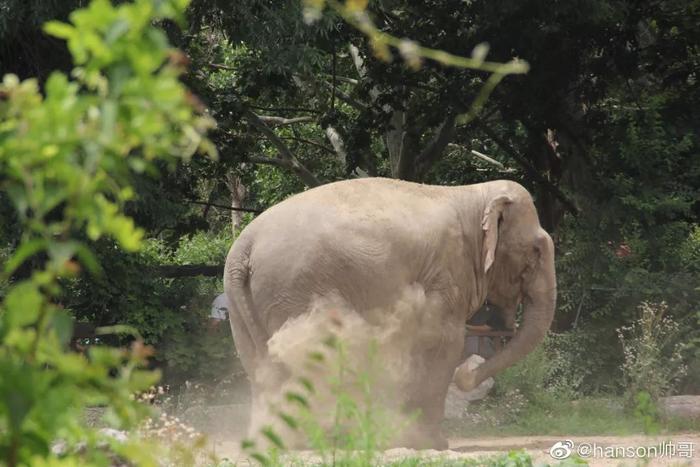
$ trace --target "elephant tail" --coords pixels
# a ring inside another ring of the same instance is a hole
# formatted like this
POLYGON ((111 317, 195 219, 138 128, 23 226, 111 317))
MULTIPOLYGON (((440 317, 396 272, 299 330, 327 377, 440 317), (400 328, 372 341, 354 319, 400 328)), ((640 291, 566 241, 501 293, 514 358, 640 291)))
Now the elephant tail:
POLYGON ((232 307, 231 312, 237 315, 245 329, 241 329, 241 334, 250 340, 250 345, 255 354, 253 360, 258 360, 267 356, 267 342, 270 337, 259 319, 254 307, 250 285, 250 276, 249 255, 245 253, 237 253, 235 247, 226 260, 224 279, 224 286, 225 292, 232 307))

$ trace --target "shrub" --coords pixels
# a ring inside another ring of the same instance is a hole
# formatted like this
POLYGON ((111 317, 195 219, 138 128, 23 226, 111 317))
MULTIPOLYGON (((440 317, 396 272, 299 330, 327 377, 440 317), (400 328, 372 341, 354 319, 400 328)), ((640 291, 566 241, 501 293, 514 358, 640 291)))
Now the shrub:
POLYGON ((187 0, 161 1, 138 0, 115 7, 107 0, 93 0, 88 7, 70 14, 71 24, 52 22, 44 27, 49 34, 67 40, 74 61, 73 80, 61 72, 53 72, 41 90, 36 80, 21 81, 14 75, 5 75, 0 84, 0 177, 22 230, 21 241, 4 265, 5 278, 32 259, 29 274, 9 285, 0 308, 0 457, 5 465, 108 465, 109 459, 102 447, 107 446, 118 456, 137 465, 156 465, 152 452, 136 442, 117 443, 83 424, 83 410, 90 405, 105 405, 107 421, 116 428, 131 428, 146 414, 146 408, 135 401, 132 395, 153 385, 159 374, 142 368, 152 351, 132 329, 134 340, 128 350, 95 345, 85 355, 68 351, 73 326, 69 313, 57 304, 63 282, 85 269, 98 276, 102 271, 85 239, 113 238, 123 250, 138 251, 143 233, 123 211, 123 204, 133 196, 130 173, 146 171, 156 161, 175 162, 210 144, 202 134, 210 125, 210 120, 197 114, 179 77, 182 70, 172 55, 164 33, 151 24, 157 20, 182 21, 187 0), (59 438, 64 442, 60 452, 51 449, 59 438))
POLYGON ((230 227, 218 233, 199 233, 191 237, 183 237, 173 249, 159 239, 148 239, 143 242, 143 249, 137 253, 129 253, 116 248, 113 242, 105 241, 96 242, 92 245, 98 257, 103 258, 103 274, 98 277, 83 276, 64 281, 60 303, 80 321, 86 321, 102 326, 118 323, 129 324, 138 330, 145 342, 156 349, 152 362, 162 369, 165 382, 169 384, 181 383, 187 380, 219 380, 224 375, 232 373, 237 361, 228 323, 223 323, 212 333, 207 326, 212 300, 223 291, 222 277, 186 277, 171 279, 136 272, 156 265, 169 264, 216 264, 222 261, 231 242, 230 227))
POLYGON ((680 335, 680 326, 667 315, 668 307, 665 303, 644 303, 639 306, 639 318, 629 326, 618 328, 618 334, 623 350, 624 362, 622 367, 623 381, 628 405, 634 406, 638 394, 645 392, 654 400, 673 391, 676 385, 685 374, 687 369, 683 359, 684 345, 677 340, 680 335))
POLYGON ((583 350, 582 342, 590 340, 590 332, 577 330, 566 333, 550 333, 541 345, 522 360, 496 376, 495 396, 510 400, 515 393, 523 396, 528 402, 547 407, 557 405, 558 401, 574 399, 582 395, 581 387, 584 380, 593 370, 580 361, 583 350))
POLYGON ((561 394, 564 398, 575 399, 587 395, 598 393, 613 393, 618 392, 620 387, 619 368, 622 359, 614 330, 596 323, 579 323, 578 327, 567 332, 557 333, 550 333, 544 343, 545 350, 551 368, 549 377, 546 383, 549 390, 561 394))

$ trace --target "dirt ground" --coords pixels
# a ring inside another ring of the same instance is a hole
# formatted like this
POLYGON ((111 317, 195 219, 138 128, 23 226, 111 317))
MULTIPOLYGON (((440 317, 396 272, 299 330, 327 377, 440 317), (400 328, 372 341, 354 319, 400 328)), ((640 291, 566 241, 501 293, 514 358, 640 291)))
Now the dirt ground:
MULTIPOLYGON (((455 459, 477 459, 506 453, 513 450, 524 450, 531 455, 536 464, 558 465, 559 461, 550 456, 550 448, 558 442, 571 441, 571 458, 584 446, 581 457, 588 461, 591 466, 648 465, 700 466, 700 432, 689 432, 655 436, 634 435, 624 436, 549 436, 467 437, 454 437, 450 439, 450 449, 446 451, 417 451, 406 449, 391 449, 383 454, 385 460, 397 460, 401 458, 418 456, 436 459, 444 458, 455 459), (626 454, 631 450, 653 446, 657 447, 657 455, 647 455, 648 463, 633 451, 634 458, 626 454), (596 450, 589 455, 585 455, 588 448, 596 450), (621 452, 628 457, 620 457, 621 452)), ((240 441, 235 441, 243 436, 245 421, 248 416, 248 403, 214 406, 194 407, 184 415, 184 419, 209 437, 213 449, 219 457, 225 457, 242 465, 246 464, 240 450, 240 441), (241 424, 232 424, 230 420, 240 420, 241 424)), ((310 464, 319 458, 309 451, 296 451, 291 455, 296 459, 308 460, 310 464)), ((686 414, 696 409, 687 405, 681 406, 686 414)))
MULTIPOLYGON (((588 450, 594 450, 595 454, 586 455, 585 458, 591 466, 635 466, 639 465, 700 466, 700 433, 653 436, 532 436, 491 438, 450 438, 450 449, 446 451, 423 450, 419 451, 401 448, 385 451, 382 457, 386 461, 397 460, 407 457, 421 457, 433 459, 475 459, 507 453, 512 450, 526 450, 532 457, 536 464, 556 464, 560 462, 550 456, 550 449, 556 442, 573 441, 572 455, 580 450, 582 459, 588 450), (627 455, 625 453, 635 449, 642 453, 642 449, 657 446, 657 458, 650 454, 646 459, 636 457, 637 454, 627 455), (609 455, 616 450, 617 457, 605 458, 609 455)), ((238 442, 226 441, 213 442, 213 448, 219 456, 226 457, 240 465, 246 463, 240 451, 238 442)), ((298 451, 291 455, 295 460, 304 460, 312 463, 319 458, 310 451, 298 451)))

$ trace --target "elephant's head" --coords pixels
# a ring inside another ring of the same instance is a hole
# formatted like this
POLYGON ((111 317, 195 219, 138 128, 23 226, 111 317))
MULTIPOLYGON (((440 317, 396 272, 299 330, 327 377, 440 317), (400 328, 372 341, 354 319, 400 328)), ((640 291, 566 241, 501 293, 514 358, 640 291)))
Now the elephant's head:
POLYGON ((519 304, 523 305, 522 323, 517 330, 514 338, 501 350, 472 372, 464 365, 460 366, 455 373, 454 380, 459 388, 466 391, 471 390, 484 380, 516 362, 528 354, 542 341, 550 326, 555 308, 556 294, 556 283, 554 263, 554 247, 551 237, 541 228, 532 198, 524 188, 513 182, 496 182, 486 184, 481 227, 483 237, 481 261, 487 284, 486 299, 501 309, 506 327, 513 328, 515 324, 515 315, 519 304))

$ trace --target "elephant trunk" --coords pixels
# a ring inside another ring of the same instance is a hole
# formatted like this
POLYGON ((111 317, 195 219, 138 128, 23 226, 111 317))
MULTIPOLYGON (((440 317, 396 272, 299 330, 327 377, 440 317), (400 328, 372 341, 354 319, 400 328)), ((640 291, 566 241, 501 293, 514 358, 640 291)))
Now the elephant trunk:
POLYGON ((483 381, 515 363, 523 358, 540 344, 550 327, 554 313, 556 301, 556 283, 554 265, 553 245, 550 237, 547 235, 541 258, 540 269, 523 289, 523 313, 522 324, 517 331, 513 339, 500 351, 494 355, 476 369, 470 371, 465 364, 459 366, 454 375, 454 381, 459 389, 466 391, 472 390, 483 381))

